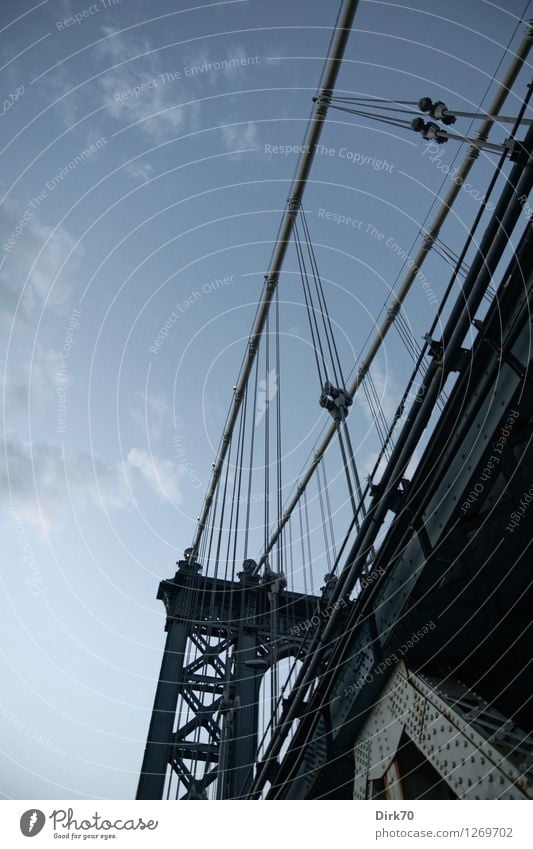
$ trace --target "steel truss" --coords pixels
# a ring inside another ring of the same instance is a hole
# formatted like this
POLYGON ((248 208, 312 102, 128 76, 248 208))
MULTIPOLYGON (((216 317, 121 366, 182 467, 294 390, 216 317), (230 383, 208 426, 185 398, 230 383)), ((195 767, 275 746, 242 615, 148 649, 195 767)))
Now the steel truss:
POLYGON ((355 763, 354 799, 371 799, 457 798, 462 799, 529 799, 533 794, 533 740, 514 723, 455 678, 444 674, 432 677, 413 673, 402 660, 395 669, 357 739, 354 751, 355 763))
POLYGON ((185 791, 181 798, 207 798, 208 787, 218 779, 217 798, 237 798, 244 794, 253 777, 253 767, 257 751, 259 692, 263 675, 277 662, 287 657, 303 656, 308 649, 311 620, 320 608, 319 597, 285 591, 282 580, 273 572, 262 578, 252 575, 254 561, 245 561, 238 583, 201 576, 201 566, 186 559, 179 562, 175 578, 161 582, 158 593, 166 608, 166 643, 137 793, 137 799, 161 799, 169 795, 171 773, 175 774, 185 791), (196 767, 203 763, 203 770, 199 776, 196 767))

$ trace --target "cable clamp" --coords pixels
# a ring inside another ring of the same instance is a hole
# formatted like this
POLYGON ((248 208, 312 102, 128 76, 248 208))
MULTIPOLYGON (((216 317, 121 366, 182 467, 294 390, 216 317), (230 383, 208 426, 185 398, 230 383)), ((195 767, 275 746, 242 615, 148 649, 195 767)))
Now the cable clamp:
POLYGON ((270 593, 277 593, 281 590, 285 589, 287 585, 287 581, 283 572, 274 572, 266 562, 263 573, 260 581, 261 585, 268 587, 270 593))
POLYGON ((448 141, 448 138, 436 123, 428 121, 429 122, 424 122, 423 118, 418 117, 411 122, 411 129, 416 132, 419 132, 425 140, 436 142, 438 144, 442 144, 448 141))
POLYGON ((273 295, 276 289, 278 281, 278 276, 275 272, 269 275, 265 275, 265 281, 266 291, 269 295, 273 295))
POLYGON ((296 217, 301 207, 301 201, 300 197, 296 195, 292 195, 292 196, 288 198, 288 213, 292 218, 296 217))
POLYGON ((323 93, 316 97, 312 100, 316 103, 315 115, 318 117, 325 118, 327 115, 328 108, 330 104, 330 95, 323 93))
POLYGON ((322 393, 319 399, 320 406, 328 410, 331 414, 335 421, 341 421, 348 416, 348 408, 352 405, 353 400, 350 394, 344 389, 336 387, 327 380, 324 384, 322 393))
POLYGON ((439 100, 434 102, 428 97, 423 97, 418 104, 420 110, 429 114, 429 116, 438 121, 440 121, 446 125, 450 125, 456 123, 456 116, 452 114, 448 114, 449 112, 445 103, 439 100))

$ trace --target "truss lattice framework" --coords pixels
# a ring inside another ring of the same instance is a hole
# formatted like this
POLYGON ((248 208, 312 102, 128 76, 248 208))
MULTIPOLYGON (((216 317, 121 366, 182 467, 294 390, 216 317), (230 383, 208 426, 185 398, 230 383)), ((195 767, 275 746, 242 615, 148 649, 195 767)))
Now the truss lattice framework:
POLYGON ((356 742, 354 795, 356 799, 381 798, 395 799, 412 798, 440 798, 481 799, 530 799, 533 794, 533 740, 514 723, 452 676, 432 677, 416 674, 402 661, 391 676, 376 706, 368 718, 356 742))
POLYGON ((157 596, 165 603, 167 637, 137 794, 137 799, 160 799, 168 796, 173 773, 184 793, 181 798, 207 798, 207 788, 218 779, 217 798, 237 798, 244 795, 253 778, 253 767, 257 756, 260 688, 264 673, 280 660, 306 654, 312 629, 310 625, 323 598, 286 591, 278 576, 272 572, 261 579, 252 574, 252 561, 246 562, 237 582, 202 576, 200 564, 179 561, 175 578, 161 582, 157 596))

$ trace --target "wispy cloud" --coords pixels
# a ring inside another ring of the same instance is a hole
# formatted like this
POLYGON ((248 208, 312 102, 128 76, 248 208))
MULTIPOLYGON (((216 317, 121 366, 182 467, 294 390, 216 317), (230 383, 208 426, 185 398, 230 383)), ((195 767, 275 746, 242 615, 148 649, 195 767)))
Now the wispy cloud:
POLYGON ((61 225, 54 230, 40 221, 39 213, 30 204, 25 208, 8 201, 0 204, 0 227, 4 240, 0 249, 0 281, 9 297, 3 308, 11 309, 21 293, 23 311, 27 314, 47 301, 48 306, 60 306, 70 297, 84 251, 82 245, 77 245, 73 236, 61 225))
POLYGON ((43 440, 26 442, 15 433, 9 433, 0 460, 0 500, 5 506, 13 504, 23 520, 28 522, 36 529, 50 533, 61 529, 69 508, 77 512, 96 507, 103 510, 123 510, 134 506, 134 492, 144 485, 163 502, 179 505, 182 501, 180 482, 184 475, 183 469, 178 464, 143 449, 131 448, 124 462, 109 462, 98 456, 64 450, 59 446, 43 440))
POLYGON ((180 102, 193 100, 190 87, 187 92, 179 77, 175 79, 176 71, 168 65, 167 50, 160 54, 146 38, 118 32, 109 26, 102 29, 107 38, 95 48, 101 60, 109 66, 109 71, 98 79, 98 84, 106 105, 108 114, 123 125, 138 123, 140 128, 158 142, 166 139, 170 130, 174 132, 193 128, 196 124, 200 109, 199 104, 191 104, 185 107, 179 106, 180 102))
POLYGON ((140 160, 128 163, 124 168, 124 171, 133 179, 142 181, 143 182, 148 182, 154 174, 154 169, 151 164, 140 160))
POLYGON ((170 501, 179 506, 182 500, 182 496, 179 486, 180 471, 177 465, 173 461, 161 459, 154 454, 137 448, 133 448, 128 452, 127 461, 129 468, 138 470, 144 480, 161 501, 170 501))
MULTIPOLYGON (((379 402, 382 410, 388 422, 392 421, 401 397, 402 387, 400 383, 393 375, 390 370, 386 374, 379 366, 373 365, 371 375, 379 402)), ((375 418, 374 413, 369 404, 362 385, 355 398, 355 402, 364 413, 369 422, 375 422, 375 418)))
MULTIPOLYGON (((371 371, 372 379, 379 403, 387 423, 387 430, 394 421, 405 387, 393 373, 391 368, 386 374, 379 366, 374 365, 371 371)), ((371 426, 370 432, 377 438, 381 446, 381 438, 378 432, 374 427, 376 423, 376 413, 379 408, 373 393, 369 392, 369 397, 374 400, 371 407, 364 389, 365 384, 363 382, 355 398, 355 406, 360 409, 371 426)), ((365 449, 360 471, 366 477, 373 469, 379 453, 375 449, 369 450, 365 439, 365 449)), ((421 455, 417 449, 414 454, 405 475, 410 476, 414 471, 419 461, 421 455)), ((415 386, 405 406, 403 416, 405 416, 413 401, 418 386, 415 386)), ((384 470, 386 463, 386 456, 381 462, 376 473, 376 479, 379 479, 384 470)), ((396 425, 395 435, 397 436, 402 426, 404 418, 400 418, 396 425)))
MULTIPOLYGON (((258 148, 259 134, 257 124, 253 122, 246 123, 241 123, 229 124, 222 127, 222 137, 226 147, 230 151, 238 151, 258 148)), ((241 154, 235 153, 235 157, 241 154)))
MULTIPOLYGON (((225 88, 248 72, 249 66, 258 63, 257 57, 248 57, 242 45, 229 45, 223 55, 213 55, 204 45, 201 50, 189 48, 182 49, 180 66, 169 65, 169 51, 156 50, 147 38, 129 33, 125 34, 106 26, 103 30, 106 37, 96 48, 99 57, 109 68, 108 72, 98 78, 98 85, 109 115, 124 126, 134 124, 159 143, 168 138, 170 133, 191 131, 200 127, 201 99, 221 85, 225 88)), ((257 126, 252 123, 245 123, 240 126, 224 128, 222 135, 224 144, 230 149, 255 146, 257 139, 257 126)), ((142 176, 138 169, 135 176, 142 176)))
POLYGON ((158 442, 165 433, 170 433, 172 422, 172 411, 170 405, 166 399, 161 395, 147 396, 141 391, 135 393, 135 401, 130 411, 131 417, 133 421, 141 430, 146 436, 149 443, 158 442))
POLYGON ((120 509, 131 505, 132 501, 122 463, 109 463, 101 458, 72 452, 65 452, 58 446, 45 441, 24 442, 16 433, 9 433, 6 440, 5 450, 0 459, 0 491, 4 500, 15 505, 22 518, 41 530, 51 531, 60 527, 65 511, 69 505, 76 510, 96 506, 104 509, 111 508, 120 509))
MULTIPOLYGON (((36 344, 30 369, 30 363, 27 357, 29 352, 19 353, 11 358, 11 368, 7 369, 3 395, 6 407, 6 412, 10 420, 14 417, 22 416, 27 417, 30 400, 40 413, 51 405, 56 406, 56 391, 57 375, 61 361, 60 352, 36 344)), ((4 362, 0 366, 3 374, 4 370, 4 362)), ((67 375, 65 381, 71 379, 67 375)))

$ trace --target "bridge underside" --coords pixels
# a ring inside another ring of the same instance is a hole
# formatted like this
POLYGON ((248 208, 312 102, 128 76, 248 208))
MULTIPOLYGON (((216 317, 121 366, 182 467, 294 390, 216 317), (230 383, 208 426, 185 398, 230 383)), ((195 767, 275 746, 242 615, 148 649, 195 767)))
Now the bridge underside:
MULTIPOLYGON (((411 481, 403 479, 391 502, 392 518, 359 597, 344 601, 335 636, 320 664, 317 679, 293 726, 293 736, 281 760, 269 764, 267 798, 524 798, 533 796, 533 699, 531 695, 531 522, 533 518, 532 394, 529 388, 531 368, 531 272, 524 278, 533 250, 530 224, 482 322, 476 322, 477 336, 471 350, 464 350, 447 369, 457 377, 411 481)), ((266 764, 257 764, 258 705, 262 675, 284 657, 313 655, 311 621, 328 600, 287 592, 274 573, 260 579, 245 567, 237 583, 200 576, 200 565, 181 560, 175 579, 162 582, 159 595, 167 609, 167 639, 137 798, 206 798, 215 786, 217 798, 249 798, 253 779, 266 764), (179 788, 170 790, 174 775, 179 788)))
POLYGON ((349 634, 325 667, 307 711, 273 780, 267 798, 420 797, 432 787, 433 797, 512 798, 532 796, 533 700, 531 693, 533 591, 531 577, 531 523, 533 519, 533 482, 531 363, 531 226, 483 321, 476 324, 478 336, 456 365, 458 377, 411 482, 405 481, 398 494, 395 516, 373 566, 379 578, 364 591, 347 627, 349 634), (330 695, 324 706, 317 694, 327 686, 330 695), (298 753, 307 734, 308 743, 303 758, 298 753))

